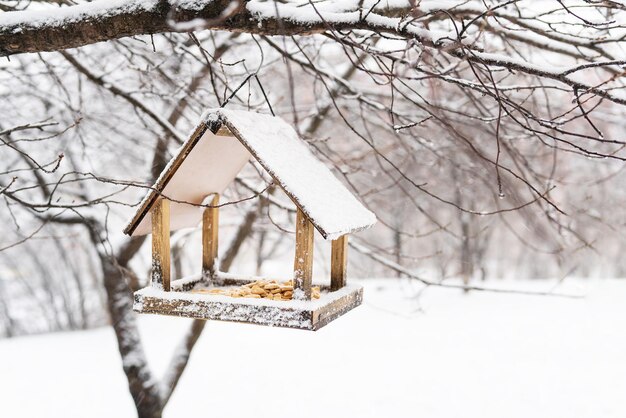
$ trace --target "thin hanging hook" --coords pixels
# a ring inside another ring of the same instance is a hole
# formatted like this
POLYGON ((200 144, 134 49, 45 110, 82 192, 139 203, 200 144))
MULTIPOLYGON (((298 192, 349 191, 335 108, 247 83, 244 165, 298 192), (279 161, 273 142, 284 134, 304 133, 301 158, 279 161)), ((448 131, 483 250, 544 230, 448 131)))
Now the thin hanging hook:
POLYGON ((257 74, 258 73, 252 73, 247 76, 244 80, 231 94, 221 105, 220 108, 224 108, 229 102, 245 84, 249 82, 250 78, 254 77, 256 80, 260 88, 265 100, 272 115, 272 116, 276 116, 269 100, 257 74))

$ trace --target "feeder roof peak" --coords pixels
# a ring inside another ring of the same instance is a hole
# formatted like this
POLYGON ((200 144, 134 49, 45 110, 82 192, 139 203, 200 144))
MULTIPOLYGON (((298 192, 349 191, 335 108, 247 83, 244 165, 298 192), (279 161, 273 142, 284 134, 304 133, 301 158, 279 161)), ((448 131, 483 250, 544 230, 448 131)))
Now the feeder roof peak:
POLYGON ((330 169, 315 157, 306 143, 298 135, 292 127, 279 117, 253 112, 220 108, 207 110, 202 116, 198 126, 168 164, 142 202, 124 232, 130 235, 142 235, 151 232, 150 216, 145 216, 161 194, 170 200, 170 224, 171 230, 195 226, 201 221, 203 209, 200 205, 208 195, 223 192, 251 158, 255 159, 303 212, 325 239, 335 239, 342 235, 368 228, 375 223, 376 218, 333 174, 330 169))

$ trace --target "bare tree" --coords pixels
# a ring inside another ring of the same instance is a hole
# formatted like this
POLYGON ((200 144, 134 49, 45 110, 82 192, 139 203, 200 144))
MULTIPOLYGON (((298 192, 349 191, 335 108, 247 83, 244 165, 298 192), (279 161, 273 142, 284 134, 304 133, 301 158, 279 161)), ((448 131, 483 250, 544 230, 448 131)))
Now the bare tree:
MULTIPOLYGON (((518 274, 551 276, 584 268, 578 260, 622 259, 612 252, 622 240, 623 223, 612 208, 626 202, 620 187, 624 161, 623 114, 625 6, 615 1, 406 1, 317 2, 132 0, 122 2, 86 1, 0 2, 0 55, 5 57, 0 78, 3 118, 0 122, 0 196, 6 209, 0 212, 3 222, 11 228, 0 242, 0 322, 9 336, 26 325, 12 313, 9 292, 40 301, 41 330, 79 328, 99 324, 98 314, 85 309, 93 299, 105 308, 115 332, 130 390, 140 417, 160 417, 183 372, 205 323, 194 321, 162 379, 154 378, 144 354, 132 307, 132 292, 146 280, 147 265, 143 237, 120 241, 121 223, 206 107, 234 106, 259 111, 273 110, 294 125, 315 151, 378 216, 379 226, 351 245, 361 256, 352 268, 357 272, 392 274, 435 285, 481 290, 468 282, 473 276, 495 274, 494 260, 511 266, 518 259, 533 259, 518 268, 518 274), (56 268, 70 274, 71 280, 47 273, 56 268), (42 279, 34 283, 24 277, 25 270, 42 279), (466 285, 443 281, 461 275, 466 285), (15 270, 20 280, 2 280, 15 270), (25 260, 11 264, 16 253, 25 260)), ((257 268, 287 245, 282 239, 294 212, 251 163, 227 194, 230 201, 245 201, 234 215, 233 239, 224 253, 222 268, 231 268, 250 236, 258 236, 257 268)), ((177 248, 178 270, 184 270, 185 244, 177 248)))

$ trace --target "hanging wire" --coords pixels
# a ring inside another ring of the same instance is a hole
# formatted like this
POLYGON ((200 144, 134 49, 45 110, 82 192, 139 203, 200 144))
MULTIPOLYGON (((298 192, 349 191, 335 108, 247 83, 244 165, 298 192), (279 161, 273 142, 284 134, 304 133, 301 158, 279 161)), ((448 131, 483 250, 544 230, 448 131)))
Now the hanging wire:
POLYGON ((257 83, 260 88, 265 100, 272 115, 272 116, 276 116, 274 112, 268 97, 256 72, 248 75, 225 101, 221 104, 220 108, 224 108, 229 102, 238 92, 246 83, 248 83, 251 78, 254 77, 257 83))

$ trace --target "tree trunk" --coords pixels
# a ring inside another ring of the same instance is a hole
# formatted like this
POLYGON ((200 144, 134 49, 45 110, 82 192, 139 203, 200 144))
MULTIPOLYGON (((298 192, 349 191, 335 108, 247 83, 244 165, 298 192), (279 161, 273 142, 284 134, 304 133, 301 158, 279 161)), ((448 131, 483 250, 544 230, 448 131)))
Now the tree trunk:
POLYGON ((123 368, 128 380, 129 390, 134 401, 139 418, 161 418, 163 407, 161 401, 157 381, 151 377, 151 373, 148 367, 139 334, 135 315, 132 309, 132 294, 127 284, 123 271, 117 264, 113 258, 100 254, 102 265, 103 281, 107 296, 107 303, 111 318, 111 323, 115 332, 118 344, 118 348, 122 358, 123 368))
POLYGON ((145 236, 131 238, 126 244, 121 247, 117 256, 107 253, 105 247, 101 245, 101 233, 97 224, 92 222, 87 225, 89 230, 91 239, 98 252, 101 264, 103 283, 107 298, 107 306, 110 316, 111 324, 115 332, 123 368, 127 378, 130 393, 135 404, 139 418, 158 418, 162 417, 163 405, 159 390, 158 380, 154 378, 148 366, 137 324, 136 316, 132 310, 133 298, 125 273, 128 262, 139 250, 145 240, 145 236))

